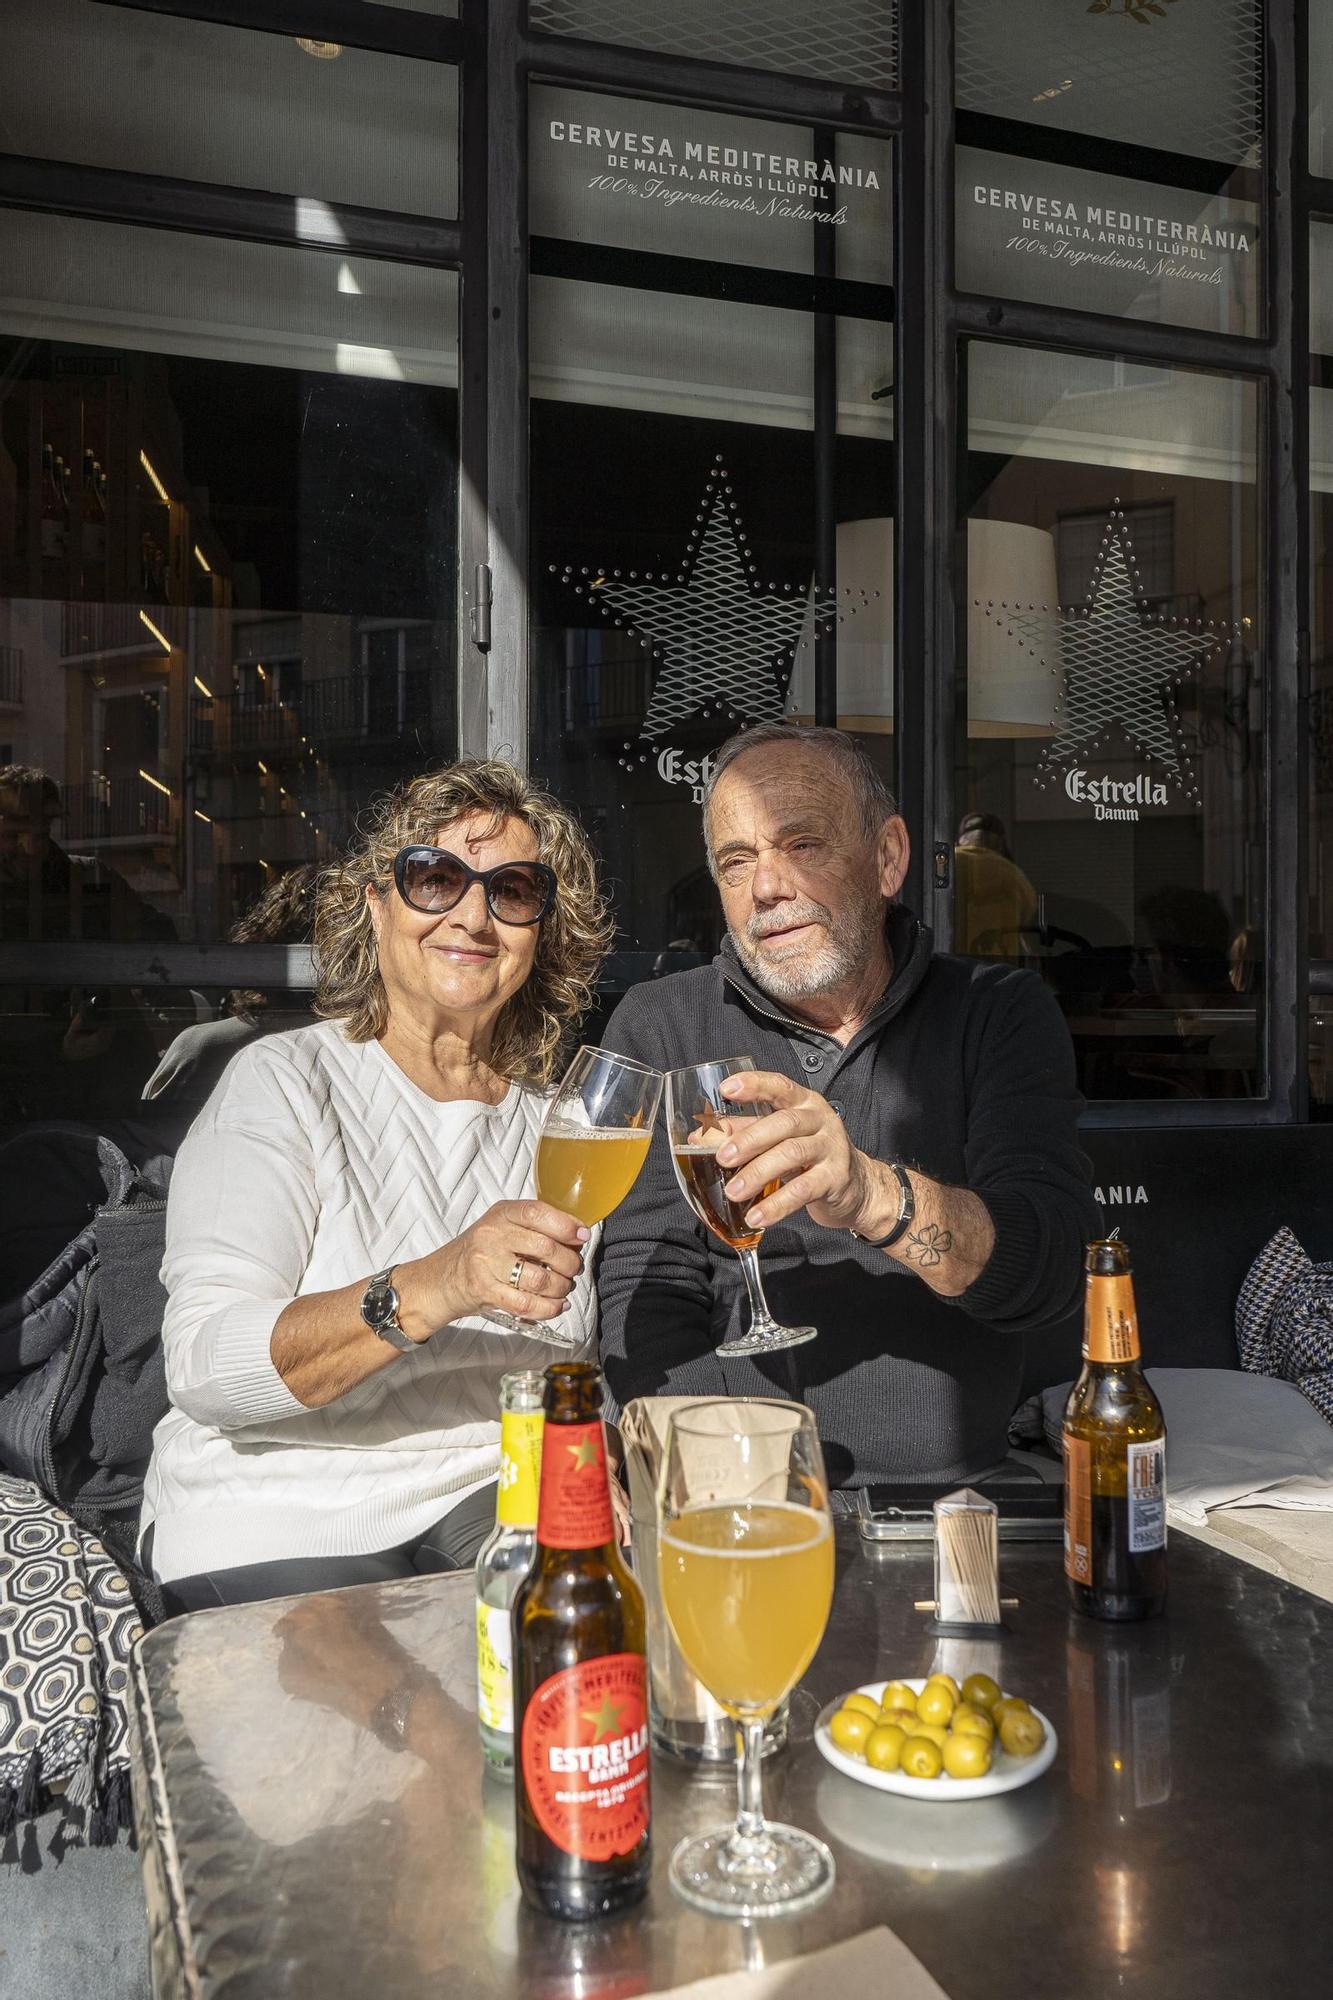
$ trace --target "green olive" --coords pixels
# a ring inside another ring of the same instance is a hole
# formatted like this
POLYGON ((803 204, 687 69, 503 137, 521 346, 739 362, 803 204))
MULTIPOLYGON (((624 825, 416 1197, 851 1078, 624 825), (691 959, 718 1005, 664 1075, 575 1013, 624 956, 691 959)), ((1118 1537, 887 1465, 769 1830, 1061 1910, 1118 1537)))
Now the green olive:
POLYGON ((885 1724, 873 1729, 865 1745, 866 1762, 874 1769, 886 1772, 894 1772, 899 1768, 903 1747, 908 1739, 905 1731, 897 1725, 885 1724))
POLYGON ((881 1705, 885 1710, 904 1709, 914 1713, 917 1707, 918 1697, 917 1692, 904 1681, 898 1680, 887 1683, 881 1696, 881 1705))
POLYGON ((955 1712, 951 1726, 951 1733, 958 1737, 972 1736, 989 1745, 995 1736, 995 1727, 988 1714, 964 1704, 955 1712))
POLYGON ((832 1717, 828 1726, 831 1739, 838 1748, 849 1754, 863 1754, 866 1743, 874 1726, 873 1720, 861 1710, 843 1706, 832 1717))
POLYGON ((944 1770, 951 1777, 957 1779, 972 1779, 986 1776, 991 1764, 991 1748, 989 1742, 976 1735, 955 1735, 947 1739, 942 1752, 944 1770))
POLYGON ((1018 1711, 1012 1711, 1001 1720, 999 1728, 1000 1742, 1006 1753, 1017 1757, 1029 1757, 1040 1749, 1045 1739, 1045 1730, 1040 1719, 1025 1709, 1018 1711))
POLYGON ((931 1682, 924 1688, 917 1704, 917 1716, 924 1722, 947 1726, 951 1721, 956 1705, 955 1697, 948 1687, 939 1682, 931 1682))
POLYGON ((974 1673, 965 1679, 961 1691, 963 1700, 989 1713, 1001 1696, 1002 1691, 994 1679, 983 1673, 974 1673))
POLYGON ((942 1753, 938 1745, 922 1735, 917 1735, 908 1739, 902 1748, 900 1768, 905 1775, 922 1779, 937 1779, 944 1764, 942 1753))

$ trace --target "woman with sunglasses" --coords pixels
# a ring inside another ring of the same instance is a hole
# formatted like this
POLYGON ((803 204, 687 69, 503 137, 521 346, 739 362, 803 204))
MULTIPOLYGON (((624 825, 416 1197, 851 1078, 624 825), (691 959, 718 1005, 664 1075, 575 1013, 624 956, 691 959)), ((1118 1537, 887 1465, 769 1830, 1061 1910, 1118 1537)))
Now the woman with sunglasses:
POLYGON ((589 843, 572 816, 506 762, 464 763, 417 779, 375 807, 352 854, 321 883, 315 926, 319 1024, 262 1039, 235 1057, 178 1154, 168 1201, 164 1341, 170 1410, 158 1426, 145 1491, 140 1548, 176 1612, 470 1564, 493 1519, 501 1374, 553 1358, 544 1327, 590 1351, 596 1331, 584 1226, 533 1196, 533 1161, 545 1102, 612 935, 589 843), (496 1312, 533 1322, 518 1334, 495 1323, 496 1312))

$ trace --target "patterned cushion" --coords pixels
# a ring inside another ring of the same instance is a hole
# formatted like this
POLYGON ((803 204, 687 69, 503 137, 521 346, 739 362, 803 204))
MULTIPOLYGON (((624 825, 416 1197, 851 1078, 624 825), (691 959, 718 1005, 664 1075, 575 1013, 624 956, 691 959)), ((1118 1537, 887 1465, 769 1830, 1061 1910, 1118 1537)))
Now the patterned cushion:
POLYGON ((129 1656, 143 1629, 128 1583, 101 1545, 31 1483, 0 1474, 0 1832, 8 1832, 18 1819, 37 1815, 60 1793, 74 1806, 89 1808, 89 1836, 94 1845, 113 1838, 117 1825, 128 1824, 129 1656))
POLYGON ((1239 1294, 1236 1311, 1237 1342, 1243 1368, 1252 1373, 1274 1377, 1295 1384, 1328 1422, 1333 1424, 1333 1264, 1314 1264, 1290 1228, 1282 1227, 1257 1256, 1239 1294))

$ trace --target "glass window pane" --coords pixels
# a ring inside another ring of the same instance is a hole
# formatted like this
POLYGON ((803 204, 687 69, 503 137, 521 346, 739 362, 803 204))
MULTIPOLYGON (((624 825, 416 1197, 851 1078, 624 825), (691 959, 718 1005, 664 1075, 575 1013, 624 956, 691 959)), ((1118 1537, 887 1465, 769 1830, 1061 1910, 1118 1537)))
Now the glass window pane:
POLYGON ((1257 165, 1262 131, 1263 0, 1220 0, 1200 7, 1187 0, 1092 0, 1092 4, 1054 5, 1048 0, 957 0, 956 102, 960 110, 1235 166, 1257 165))
POLYGON ((956 949, 1033 967, 1062 999, 1089 1098, 1182 1100, 1253 1095, 1261 1089, 1260 1010, 1263 968, 1262 575, 1256 477, 1258 392, 1252 383, 1109 360, 976 343, 967 348, 968 470, 967 702, 957 735, 956 949))
POLYGON ((1257 336, 1263 331, 1259 247, 1262 98, 1261 10, 1256 0, 1203 9, 1168 0, 1150 7, 1128 0, 1054 9, 1044 0, 958 0, 957 265, 963 289, 1160 322, 1257 336))
POLYGON ((827 0, 816 9, 801 0, 661 0, 653 8, 627 8, 618 0, 531 0, 530 25, 537 31, 663 52, 705 61, 887 89, 897 86, 897 0, 827 0))
POLYGON ((625 946, 613 964, 613 985, 697 961, 719 943, 720 910, 704 862, 698 805, 710 755, 741 722, 814 714, 817 662, 837 676, 839 714, 892 777, 893 457, 890 324, 541 278, 532 289, 533 754, 548 782, 579 806, 605 857, 625 946))
POLYGON ((530 225, 533 235, 886 285, 893 277, 891 153, 889 142, 697 109, 536 85, 531 94, 530 135, 531 184, 530 225))
POLYGON ((7 0, 4 77, 0 90, 6 150, 26 155, 239 186, 431 216, 453 216, 458 208, 457 72, 448 66, 327 43, 315 43, 81 0, 7 0))
POLYGON ((1312 174, 1333 178, 1333 10, 1316 0, 1309 8, 1309 167, 1312 174))
POLYGON ((1093 170, 959 145, 956 158, 957 252, 959 285, 968 291, 1250 336, 1262 331, 1257 203, 1230 195, 1147 183, 1093 170))
MULTIPOLYGON (((295 891, 346 842, 358 809, 379 789, 455 752, 456 278, 448 273, 10 212, 0 215, 0 253, 19 303, 0 307, 0 907, 0 1006, 10 1018, 34 1013, 53 1067, 24 1088, 48 1110, 65 1102, 64 1039, 89 992, 41 993, 22 956, 31 944, 193 946, 227 939, 267 891, 295 891)), ((110 980, 97 1002, 147 1049, 188 1005, 208 1019, 221 996, 162 989, 145 1020, 141 994, 110 980)), ((309 912, 271 906, 257 937, 302 942, 309 912)), ((121 1080, 126 1115, 143 1083, 137 1056, 121 1080)))

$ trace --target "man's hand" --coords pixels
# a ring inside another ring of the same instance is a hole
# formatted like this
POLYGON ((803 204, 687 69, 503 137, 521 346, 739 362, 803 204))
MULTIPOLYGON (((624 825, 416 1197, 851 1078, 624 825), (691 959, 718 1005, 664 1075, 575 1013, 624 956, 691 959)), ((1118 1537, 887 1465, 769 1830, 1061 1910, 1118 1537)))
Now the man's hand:
POLYGON ((752 1228, 767 1228, 806 1208, 814 1221, 826 1227, 856 1229, 871 1193, 871 1162, 850 1141, 842 1121, 825 1098, 774 1072, 741 1072, 724 1081, 720 1093, 733 1104, 768 1102, 774 1107, 770 1114, 734 1121, 731 1138, 718 1149, 719 1163, 734 1170, 725 1191, 732 1200, 752 1203, 744 1218, 752 1228), (784 1185, 766 1197, 763 1190, 776 1179, 784 1185))
MULTIPOLYGON (((874 1244, 891 1232, 902 1209, 897 1177, 887 1165, 864 1154, 850 1142, 841 1120, 825 1099, 774 1072, 743 1072, 728 1078, 721 1093, 733 1103, 767 1101, 775 1107, 770 1114, 735 1121, 728 1141, 718 1149, 719 1162, 734 1170, 725 1190, 732 1199, 749 1204, 745 1219, 754 1228, 766 1228, 804 1209, 816 1223, 829 1228, 850 1229, 874 1244), (768 1196, 762 1190, 779 1178, 784 1184, 768 1196)), ((884 1254, 913 1271, 933 1291, 944 1297, 959 1297, 984 1271, 994 1246, 994 1225, 984 1202, 968 1189, 947 1186, 914 1169, 909 1173, 916 1207, 913 1224, 884 1254)))

